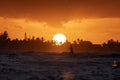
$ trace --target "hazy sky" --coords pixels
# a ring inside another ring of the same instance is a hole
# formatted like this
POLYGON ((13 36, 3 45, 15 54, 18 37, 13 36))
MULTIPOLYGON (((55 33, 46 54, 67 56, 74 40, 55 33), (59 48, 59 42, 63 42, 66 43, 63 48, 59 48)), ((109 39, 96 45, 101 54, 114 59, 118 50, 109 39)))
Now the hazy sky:
POLYGON ((23 39, 24 37, 24 33, 27 32, 29 37, 33 35, 37 37, 42 37, 42 36, 47 40, 51 40, 54 34, 58 33, 62 33, 66 35, 68 40, 71 41, 72 41, 78 38, 85 40, 89 40, 93 42, 94 43, 101 43, 108 40, 112 38, 116 40, 120 40, 120 0, 0 0, 0 32, 2 32, 6 29, 9 33, 11 38, 19 38, 23 39))

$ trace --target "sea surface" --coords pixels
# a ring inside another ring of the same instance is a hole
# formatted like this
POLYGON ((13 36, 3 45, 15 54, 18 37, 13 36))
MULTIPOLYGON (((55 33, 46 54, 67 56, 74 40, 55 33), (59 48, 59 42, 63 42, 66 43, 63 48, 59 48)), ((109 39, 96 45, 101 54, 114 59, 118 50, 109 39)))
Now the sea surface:
POLYGON ((111 66, 114 60, 115 60, 119 63, 118 64, 120 63, 120 57, 119 55, 115 56, 109 55, 106 56, 102 55, 103 56, 97 55, 93 55, 95 56, 89 55, 80 55, 82 54, 77 55, 59 54, 54 54, 35 52, 1 52, 0 55, 0 80, 120 80, 120 66, 119 66, 116 68, 114 68, 111 66))

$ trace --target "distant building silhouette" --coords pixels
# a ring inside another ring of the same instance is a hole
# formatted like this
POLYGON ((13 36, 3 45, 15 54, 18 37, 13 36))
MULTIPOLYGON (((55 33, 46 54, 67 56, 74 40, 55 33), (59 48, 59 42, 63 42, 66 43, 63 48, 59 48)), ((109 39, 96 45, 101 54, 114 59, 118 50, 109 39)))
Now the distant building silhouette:
POLYGON ((27 33, 25 32, 24 36, 24 40, 27 40, 27 33))

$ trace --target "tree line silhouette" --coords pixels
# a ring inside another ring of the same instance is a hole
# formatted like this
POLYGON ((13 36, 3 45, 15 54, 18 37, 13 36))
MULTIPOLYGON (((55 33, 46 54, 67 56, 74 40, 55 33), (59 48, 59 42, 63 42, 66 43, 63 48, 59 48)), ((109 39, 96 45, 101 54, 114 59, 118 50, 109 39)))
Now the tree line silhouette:
POLYGON ((85 41, 81 39, 79 39, 79 38, 72 43, 71 43, 67 41, 63 44, 60 46, 55 45, 55 42, 53 40, 49 41, 45 41, 44 37, 39 38, 38 36, 37 38, 33 36, 32 38, 27 38, 27 34, 25 32, 25 39, 21 40, 17 38, 12 40, 11 37, 10 39, 7 31, 4 31, 4 32, 0 34, 0 49, 1 51, 8 50, 28 50, 32 51, 37 50, 43 52, 67 52, 71 51, 68 49, 72 46, 73 47, 73 51, 76 53, 83 52, 104 52, 108 51, 107 52, 111 51, 116 52, 120 52, 120 43, 117 39, 117 41, 112 40, 114 39, 107 40, 109 41, 102 43, 104 44, 94 44, 90 41, 85 41))

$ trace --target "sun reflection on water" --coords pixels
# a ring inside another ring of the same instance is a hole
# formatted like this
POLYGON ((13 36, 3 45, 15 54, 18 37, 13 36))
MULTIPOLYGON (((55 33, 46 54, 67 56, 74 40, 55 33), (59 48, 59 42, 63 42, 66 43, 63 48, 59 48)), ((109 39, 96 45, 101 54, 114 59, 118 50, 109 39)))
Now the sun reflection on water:
POLYGON ((62 75, 63 80, 74 80, 74 75, 70 72, 63 72, 62 75))

